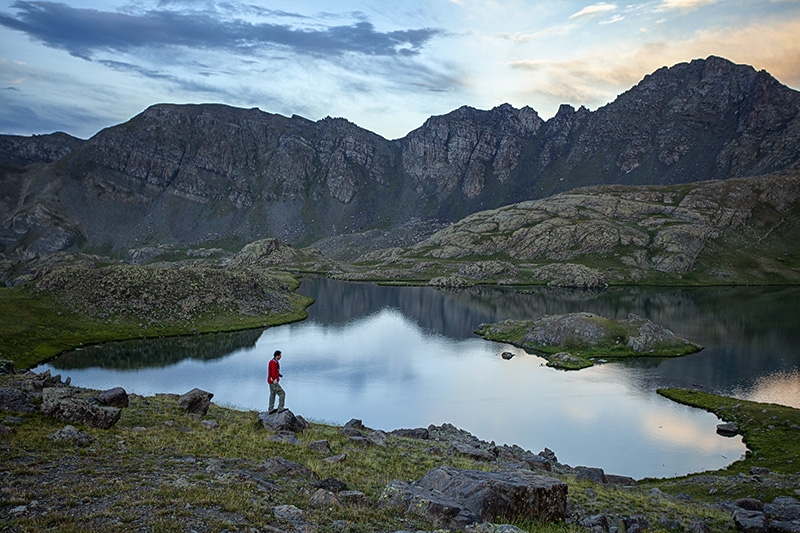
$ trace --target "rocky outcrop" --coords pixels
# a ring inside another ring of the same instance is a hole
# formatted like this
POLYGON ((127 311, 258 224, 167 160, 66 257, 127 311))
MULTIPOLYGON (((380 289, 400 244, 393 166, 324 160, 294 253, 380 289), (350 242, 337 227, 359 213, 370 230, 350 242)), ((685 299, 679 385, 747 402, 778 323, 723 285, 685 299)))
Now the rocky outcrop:
POLYGON ((642 356, 680 356, 699 351, 703 347, 677 336, 669 330, 631 313, 625 320, 615 320, 584 312, 559 315, 549 315, 531 320, 508 320, 493 324, 481 324, 476 332, 488 340, 506 342, 545 355, 549 365, 561 368, 577 369, 592 365, 595 358, 642 356))
POLYGON ((77 423, 100 429, 109 429, 120 420, 121 408, 97 405, 84 398, 73 397, 73 388, 48 388, 43 390, 43 400, 41 409, 43 413, 71 423, 77 423))
POLYGON ((0 161, 20 167, 38 163, 49 163, 59 160, 84 144, 85 141, 61 132, 44 135, 23 136, 0 135, 0 161))
MULTIPOLYGON (((660 69, 598 111, 562 106, 554 117, 544 122, 531 107, 516 109, 507 104, 485 111, 466 107, 432 118, 400 140, 387 140, 338 117, 314 121, 219 105, 155 105, 126 123, 103 130, 89 140, 75 143, 58 140, 51 151, 29 148, 44 140, 0 138, 0 160, 10 165, 34 161, 26 173, 16 167, 2 171, 8 187, 0 195, 0 252, 26 259, 68 248, 95 250, 110 246, 114 252, 140 247, 142 242, 191 246, 229 239, 241 244, 273 236, 293 245, 368 230, 389 228, 415 218, 453 221, 480 210, 543 197, 589 184, 671 184, 754 175, 799 168, 800 93, 780 84, 768 74, 715 57, 660 69)), ((608 228, 604 246, 617 241, 635 242, 644 235, 638 228, 608 228)), ((671 246, 702 243, 708 233, 664 234, 671 246)), ((554 221, 551 231, 574 234, 577 243, 583 231, 554 221)), ((664 257, 664 268, 680 268, 680 258, 664 257)))
POLYGON ((635 283, 647 277, 678 278, 691 275, 703 280, 732 283, 759 282, 781 279, 789 283, 800 281, 800 266, 786 249, 786 243, 793 242, 800 234, 796 221, 800 205, 800 172, 788 172, 759 177, 706 182, 674 187, 631 187, 613 186, 585 188, 547 198, 474 213, 406 250, 394 250, 388 255, 373 254, 374 259, 382 259, 386 265, 399 264, 412 259, 434 261, 438 271, 452 262, 461 273, 468 258, 475 264, 475 258, 511 257, 515 268, 492 272, 494 279, 531 280, 566 287, 601 288, 610 283, 635 283), (599 260, 608 266, 604 271, 582 264, 586 262, 596 264, 599 260), (742 268, 743 253, 753 256, 747 267, 742 268))

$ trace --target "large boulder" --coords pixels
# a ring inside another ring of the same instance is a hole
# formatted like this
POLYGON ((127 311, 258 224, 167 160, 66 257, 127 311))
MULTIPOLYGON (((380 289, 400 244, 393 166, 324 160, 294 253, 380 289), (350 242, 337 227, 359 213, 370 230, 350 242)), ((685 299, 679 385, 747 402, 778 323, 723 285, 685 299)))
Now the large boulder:
POLYGON ((85 399, 70 397, 68 389, 44 389, 41 409, 43 413, 71 423, 81 424, 100 429, 109 429, 120 420, 121 410, 115 407, 96 405, 85 399))
POLYGON ((97 397, 98 402, 103 405, 124 408, 129 406, 129 398, 127 393, 123 387, 116 387, 102 392, 97 397))
POLYGON ((188 412, 204 416, 207 412, 210 406, 213 393, 202 390, 198 388, 194 388, 179 397, 178 402, 179 406, 188 412))
POLYGON ((429 472, 417 483, 418 487, 442 493, 461 503, 483 521, 493 521, 500 518, 513 518, 543 522, 562 520, 566 517, 567 485, 562 481, 526 470, 490 472, 457 469, 450 466, 443 466, 429 472))
POLYGON ((300 416, 296 416, 288 409, 282 412, 278 412, 271 414, 267 412, 259 412, 258 419, 264 428, 273 431, 285 431, 300 432, 308 428, 308 423, 300 416))

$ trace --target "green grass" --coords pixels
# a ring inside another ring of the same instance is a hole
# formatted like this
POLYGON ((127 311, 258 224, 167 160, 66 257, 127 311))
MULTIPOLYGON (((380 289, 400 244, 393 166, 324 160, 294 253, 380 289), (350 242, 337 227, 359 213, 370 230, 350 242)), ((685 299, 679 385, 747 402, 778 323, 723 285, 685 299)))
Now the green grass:
POLYGON ((16 367, 20 369, 32 367, 55 356, 64 351, 84 345, 101 343, 106 341, 165 336, 187 335, 210 332, 229 331, 278 325, 304 319, 307 315, 305 308, 311 303, 311 299, 295 294, 291 295, 292 309, 280 314, 253 316, 210 310, 194 320, 165 324, 145 325, 139 317, 130 318, 116 317, 108 319, 92 318, 69 310, 63 306, 55 296, 22 287, 12 288, 0 288, 0 357, 14 361, 16 367))

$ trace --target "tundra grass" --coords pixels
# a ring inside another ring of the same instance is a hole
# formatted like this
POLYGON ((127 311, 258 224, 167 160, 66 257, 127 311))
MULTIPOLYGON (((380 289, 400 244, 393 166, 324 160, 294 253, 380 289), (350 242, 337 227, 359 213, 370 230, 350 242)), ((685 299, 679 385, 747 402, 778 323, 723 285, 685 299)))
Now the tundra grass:
POLYGON ((67 309, 52 296, 22 287, 14 288, 0 288, 0 358, 12 360, 19 369, 32 367, 53 357, 64 351, 85 345, 115 340, 184 335, 274 326, 304 319, 307 315, 305 310, 312 300, 306 297, 294 294, 290 295, 291 309, 285 313, 256 316, 248 316, 235 313, 210 310, 194 320, 171 323, 163 323, 147 326, 138 318, 116 318, 103 320, 79 314, 67 309))

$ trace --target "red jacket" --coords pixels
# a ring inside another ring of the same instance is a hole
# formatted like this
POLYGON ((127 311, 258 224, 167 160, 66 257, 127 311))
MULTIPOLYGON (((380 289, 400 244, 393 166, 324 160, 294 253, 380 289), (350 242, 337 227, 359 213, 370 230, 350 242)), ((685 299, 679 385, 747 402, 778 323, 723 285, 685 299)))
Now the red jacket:
POLYGON ((280 367, 279 363, 277 359, 274 358, 269 361, 268 366, 268 377, 267 382, 270 384, 274 383, 279 382, 280 378, 280 367))

